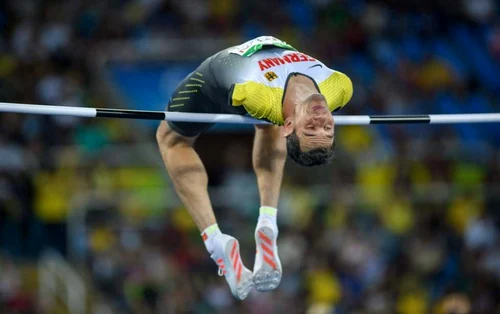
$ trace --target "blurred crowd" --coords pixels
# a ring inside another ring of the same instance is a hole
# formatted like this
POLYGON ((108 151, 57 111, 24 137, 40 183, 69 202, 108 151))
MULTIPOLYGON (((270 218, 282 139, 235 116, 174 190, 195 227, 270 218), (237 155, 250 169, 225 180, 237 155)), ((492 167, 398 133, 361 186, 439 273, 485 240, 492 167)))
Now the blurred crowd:
POLYGON ((0 256, 0 313, 11 314, 17 313, 22 314, 27 314, 36 313, 36 309, 35 299, 33 293, 26 288, 26 284, 21 270, 15 261, 5 256, 0 256))
MULTIPOLYGON (((118 313, 317 313, 495 313, 500 311, 500 247, 499 227, 500 127, 496 125, 337 127, 338 152, 335 164, 321 169, 300 169, 288 164, 279 207, 280 251, 285 273, 279 289, 269 294, 253 293, 246 302, 236 302, 205 250, 196 228, 180 205, 162 195, 173 192, 161 166, 116 164, 113 160, 125 157, 106 150, 109 144, 129 146, 132 152, 140 142, 153 142, 154 128, 138 136, 127 124, 116 121, 0 114, 0 252, 0 312, 33 313, 33 305, 18 311, 16 297, 26 304, 35 304, 35 298, 22 294, 19 260, 35 260, 47 245, 67 254, 67 248, 84 254, 86 273, 96 289, 118 313), (75 195, 86 195, 86 232, 68 245, 67 219, 75 195)), ((110 40, 129 40, 152 46, 157 38, 222 37, 245 39, 265 34, 279 37, 327 64, 348 74, 354 82, 354 98, 341 114, 396 114, 498 112, 500 100, 500 5, 494 0, 375 1, 363 0, 256 1, 220 0, 111 0, 79 1, 7 0, 0 3, 0 101, 100 107, 108 97, 93 89, 94 74, 89 66, 94 48, 110 40)), ((208 135, 199 140, 199 149, 211 179, 211 193, 222 230, 239 238, 247 267, 253 264, 253 230, 257 218, 258 194, 250 160, 251 135, 225 135, 208 135)))

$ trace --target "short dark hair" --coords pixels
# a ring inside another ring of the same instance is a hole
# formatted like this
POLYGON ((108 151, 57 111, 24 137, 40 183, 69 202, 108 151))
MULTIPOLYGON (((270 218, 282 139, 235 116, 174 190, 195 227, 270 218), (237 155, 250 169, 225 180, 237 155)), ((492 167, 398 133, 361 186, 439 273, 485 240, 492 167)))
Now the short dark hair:
POLYGON ((300 147, 300 142, 295 130, 286 138, 287 144, 287 150, 288 156, 298 164, 305 167, 309 167, 329 164, 332 162, 335 156, 334 150, 335 148, 335 137, 333 140, 332 146, 327 148, 325 147, 313 149, 307 152, 303 152, 300 147))

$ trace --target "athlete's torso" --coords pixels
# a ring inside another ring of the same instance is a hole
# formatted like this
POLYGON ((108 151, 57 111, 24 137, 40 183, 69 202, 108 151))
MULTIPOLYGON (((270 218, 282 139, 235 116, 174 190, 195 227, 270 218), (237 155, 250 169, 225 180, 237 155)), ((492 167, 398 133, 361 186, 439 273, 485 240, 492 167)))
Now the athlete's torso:
MULTIPOLYGON (((336 110, 344 106, 352 96, 352 84, 349 78, 343 73, 330 69, 317 59, 297 51, 291 46, 273 37, 263 36, 247 42, 241 45, 226 49, 208 58, 194 71, 181 81, 172 95, 167 110, 178 112, 211 113, 248 114, 258 119, 266 120, 278 125, 284 124, 282 106, 283 96, 286 89, 287 81, 293 73, 309 76, 316 84, 318 89, 326 98, 330 111, 336 110)), ((186 136, 194 136, 211 127, 211 124, 207 124, 180 122, 169 122, 170 126, 177 132, 186 136)))
POLYGON ((304 74, 321 81, 333 73, 333 70, 328 68, 318 60, 303 53, 292 50, 271 46, 267 46, 248 57, 241 56, 231 52, 238 48, 237 47, 229 48, 219 53, 212 58, 211 65, 215 75, 222 86, 229 89, 234 84, 239 84, 247 82, 254 82, 262 84, 266 86, 284 88, 287 79, 290 74, 297 72, 304 74))
POLYGON ((299 73, 313 79, 321 93, 326 97, 331 111, 343 106, 352 95, 352 86, 349 79, 343 74, 329 68, 319 60, 300 52, 283 42, 273 37, 263 36, 240 45, 226 49, 210 58, 210 67, 219 87, 214 95, 217 103, 221 102, 222 113, 247 113, 259 119, 265 119, 277 124, 283 124, 282 107, 283 94, 289 77, 295 73, 299 73))

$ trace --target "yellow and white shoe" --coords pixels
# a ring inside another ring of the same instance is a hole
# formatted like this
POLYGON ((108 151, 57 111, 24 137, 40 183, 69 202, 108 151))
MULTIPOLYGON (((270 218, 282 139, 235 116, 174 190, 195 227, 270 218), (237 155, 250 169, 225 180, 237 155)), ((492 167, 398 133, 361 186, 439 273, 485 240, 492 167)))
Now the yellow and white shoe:
POLYGON ((240 249, 238 240, 226 234, 220 234, 214 239, 217 247, 214 253, 211 257, 219 267, 219 275, 224 276, 228 284, 233 295, 240 300, 244 300, 249 294, 253 287, 252 272, 244 266, 240 254, 240 249))
POLYGON ((276 225, 264 220, 258 223, 255 233, 255 238, 257 249, 253 272, 253 281, 256 289, 261 292, 266 292, 277 288, 281 280, 282 274, 282 268, 278 253, 277 243, 278 231, 276 225))

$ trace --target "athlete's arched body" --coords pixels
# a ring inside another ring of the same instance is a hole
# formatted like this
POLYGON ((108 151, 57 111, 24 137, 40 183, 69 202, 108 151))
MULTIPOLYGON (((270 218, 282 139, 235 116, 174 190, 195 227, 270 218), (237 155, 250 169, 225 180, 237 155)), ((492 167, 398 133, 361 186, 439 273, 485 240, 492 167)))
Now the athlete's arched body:
POLYGON ((273 122, 273 126, 257 126, 253 151, 253 165, 259 188, 261 207, 255 234, 257 250, 253 273, 244 266, 239 255, 239 243, 234 237, 221 233, 217 225, 207 190, 208 178, 202 162, 193 148, 194 139, 213 125, 204 123, 162 122, 157 130, 157 138, 162 156, 177 192, 199 229, 207 249, 225 277, 234 296, 240 299, 245 299, 254 284, 258 291, 268 291, 277 287, 281 279, 282 271, 276 244, 278 233, 276 219, 279 194, 287 152, 294 161, 305 166, 326 164, 333 158, 334 138, 334 123, 331 112, 342 108, 352 97, 352 84, 348 77, 342 73, 327 68, 324 64, 312 57, 296 51, 293 47, 273 37, 265 36, 222 51, 207 59, 180 83, 170 101, 167 110, 184 112, 248 114, 256 118, 273 122))

